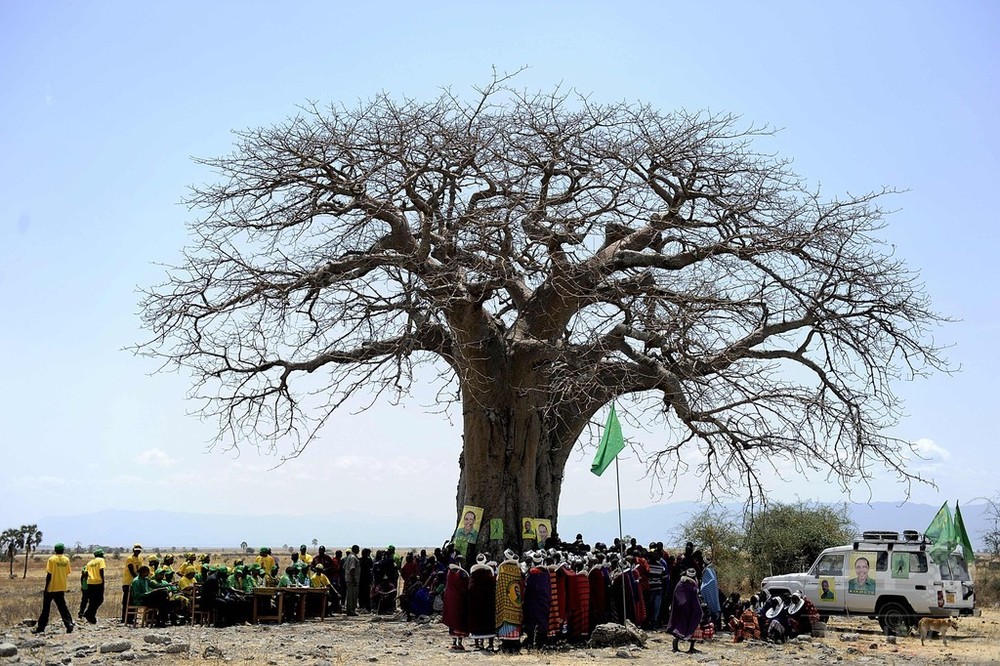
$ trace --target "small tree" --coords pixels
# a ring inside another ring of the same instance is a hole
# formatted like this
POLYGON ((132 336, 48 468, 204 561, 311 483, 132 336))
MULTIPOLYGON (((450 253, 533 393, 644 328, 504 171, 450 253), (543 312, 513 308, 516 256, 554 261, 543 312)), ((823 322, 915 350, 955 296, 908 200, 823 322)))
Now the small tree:
POLYGON ((248 544, 246 541, 242 541, 240 545, 240 550, 245 552, 248 548, 248 544))
POLYGON ((678 537, 683 541, 690 541, 703 551, 706 556, 711 556, 714 567, 719 579, 720 588, 727 591, 743 589, 749 576, 749 564, 743 548, 746 537, 742 523, 730 511, 720 508, 707 508, 691 517, 679 527, 678 537))
POLYGON ((9 565, 9 578, 12 579, 15 577, 13 570, 14 561, 18 550, 23 545, 23 537, 19 529, 15 528, 7 528, 0 536, 0 548, 6 555, 9 565))
POLYGON ((764 577, 774 574, 805 570, 825 548, 848 543, 854 536, 856 529, 850 517, 846 504, 838 507, 816 503, 799 502, 795 504, 772 504, 761 513, 747 521, 747 533, 746 550, 750 560, 751 583, 755 585, 764 577))
POLYGON ((36 524, 31 524, 20 527, 24 537, 24 546, 25 552, 24 569, 22 578, 26 578, 28 566, 28 562, 30 555, 37 547, 41 542, 43 535, 36 524))
POLYGON ((311 542, 314 548, 315 547, 318 545, 318 540, 317 538, 313 538, 311 542))

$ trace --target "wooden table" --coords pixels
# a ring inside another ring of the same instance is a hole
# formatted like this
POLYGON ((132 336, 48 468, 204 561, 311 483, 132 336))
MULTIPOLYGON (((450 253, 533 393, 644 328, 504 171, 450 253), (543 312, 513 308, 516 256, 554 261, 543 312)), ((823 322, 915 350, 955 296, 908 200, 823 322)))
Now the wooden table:
POLYGON ((253 589, 252 604, 252 624, 257 624, 261 621, 272 621, 281 622, 283 618, 283 609, 284 597, 283 590, 276 587, 258 587, 253 589), (276 611, 272 612, 260 613, 260 603, 267 603, 267 608, 270 609, 270 603, 272 599, 276 599, 276 611))
POLYGON ((329 590, 325 588, 284 587, 280 588, 272 588, 279 590, 282 595, 286 595, 295 599, 289 599, 289 604, 297 602, 296 615, 298 620, 303 621, 306 619, 307 599, 311 597, 319 597, 321 601, 320 617, 321 621, 325 620, 329 590))

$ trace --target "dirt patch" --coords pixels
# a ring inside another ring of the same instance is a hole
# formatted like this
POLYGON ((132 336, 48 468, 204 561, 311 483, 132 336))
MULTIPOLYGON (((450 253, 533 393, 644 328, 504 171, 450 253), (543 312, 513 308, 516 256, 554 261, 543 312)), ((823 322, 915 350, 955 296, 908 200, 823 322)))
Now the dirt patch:
MULTIPOLYGON (((242 626, 219 629, 198 626, 157 629, 122 627, 117 620, 102 620, 97 626, 83 625, 68 636, 57 623, 40 639, 30 634, 27 627, 7 627, 0 641, 16 645, 21 663, 86 663, 143 660, 159 664, 187 664, 206 661, 268 665, 384 663, 441 665, 455 663, 446 629, 437 622, 422 624, 365 616, 355 617, 333 616, 322 622, 315 620, 295 624, 242 626), (129 647, 121 651, 101 651, 104 646, 119 648, 124 641, 129 647)), ((1000 662, 1000 611, 989 609, 979 618, 962 618, 960 629, 946 647, 936 638, 921 646, 918 637, 898 637, 894 645, 878 632, 878 623, 865 619, 832 619, 825 639, 795 640, 781 646, 767 643, 732 644, 727 634, 699 646, 700 655, 672 654, 670 636, 653 631, 647 649, 570 647, 525 652, 512 656, 469 652, 459 658, 530 664, 556 665, 632 658, 655 663, 677 660, 695 664, 772 665, 777 660, 808 664, 853 663, 876 664, 987 664, 1000 662)))

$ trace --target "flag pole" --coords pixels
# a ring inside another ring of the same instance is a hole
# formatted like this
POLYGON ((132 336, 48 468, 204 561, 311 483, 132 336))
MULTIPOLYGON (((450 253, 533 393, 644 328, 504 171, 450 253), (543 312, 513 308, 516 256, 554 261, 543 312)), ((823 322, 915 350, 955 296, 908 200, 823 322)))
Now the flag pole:
MULTIPOLYGON (((620 488, 620 480, 618 459, 616 454, 615 458, 617 502, 619 530, 620 555, 622 564, 626 564, 625 555, 625 547, 622 523, 620 488)), ((627 581, 625 578, 625 571, 623 567, 622 572, 623 616, 622 617, 622 626, 626 626, 627 618, 627 601, 625 588, 627 581)))

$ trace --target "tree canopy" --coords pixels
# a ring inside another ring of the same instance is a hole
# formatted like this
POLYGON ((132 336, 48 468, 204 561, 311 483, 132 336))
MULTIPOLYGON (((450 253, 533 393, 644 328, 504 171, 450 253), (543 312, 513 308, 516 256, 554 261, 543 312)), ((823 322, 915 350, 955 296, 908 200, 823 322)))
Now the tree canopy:
POLYGON ((695 463, 709 493, 736 486, 760 493, 777 459, 825 472, 845 484, 884 466, 909 481, 907 442, 886 434, 900 414, 892 380, 947 367, 929 334, 938 321, 917 278, 879 239, 887 190, 828 200, 792 171, 788 162, 758 149, 771 130, 747 125, 734 115, 661 111, 639 103, 596 104, 588 97, 562 92, 528 93, 498 77, 467 100, 446 91, 433 101, 396 100, 385 93, 355 107, 310 105, 282 125, 240 131, 232 154, 199 161, 216 172, 215 182, 194 188, 188 202, 199 216, 191 223, 193 242, 162 284, 146 291, 142 318, 152 336, 136 349, 193 372, 204 413, 218 417, 220 442, 291 442, 292 456, 302 450, 347 399, 366 390, 395 399, 411 390, 417 364, 430 364, 441 378, 440 400, 462 402, 464 444, 457 504, 472 503, 506 519, 554 515, 568 454, 601 406, 626 395, 634 404, 632 419, 663 422, 662 445, 648 459, 651 472, 671 481, 695 463))

